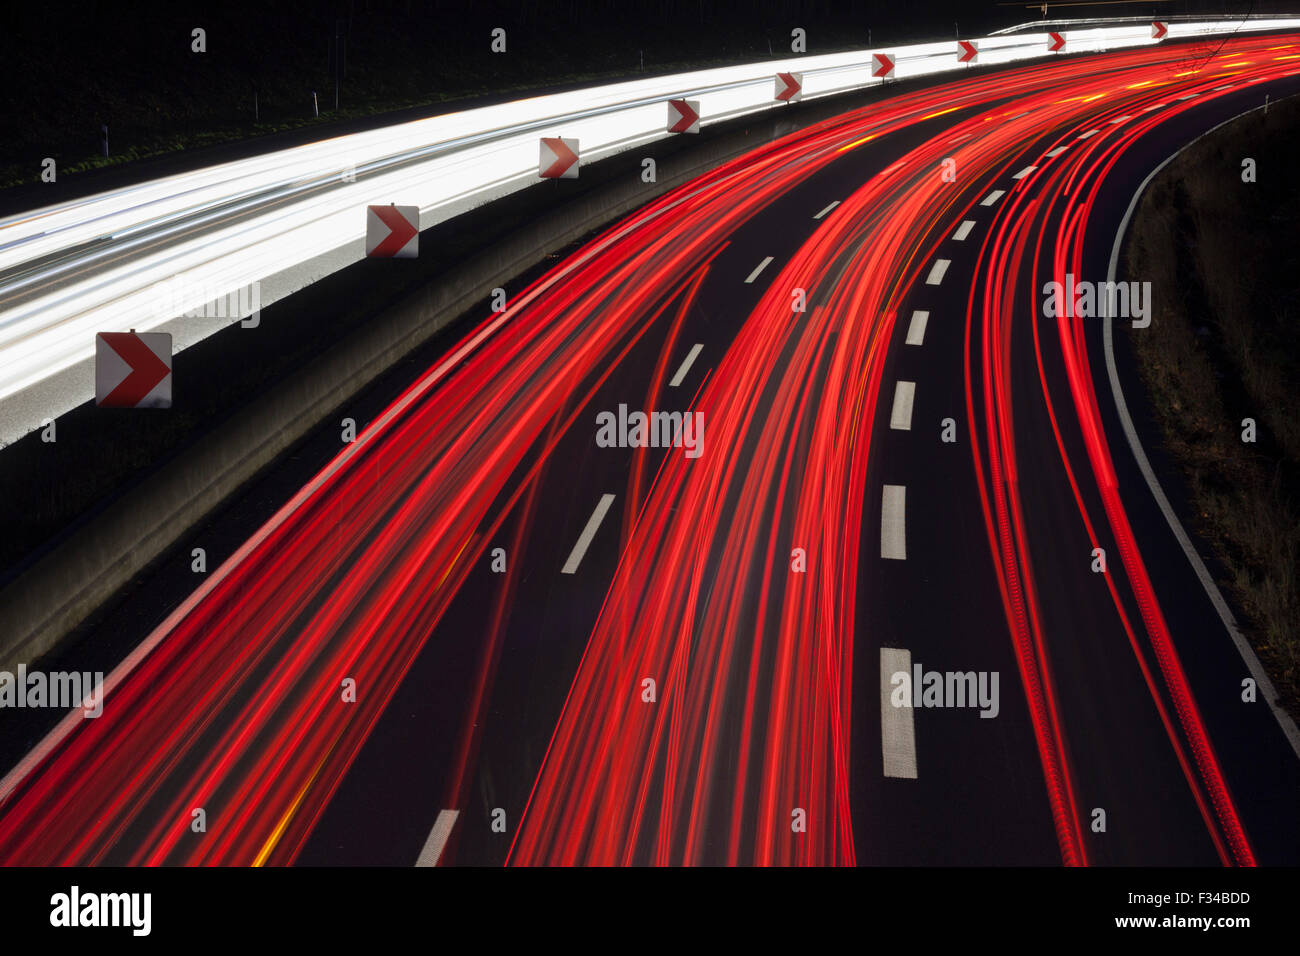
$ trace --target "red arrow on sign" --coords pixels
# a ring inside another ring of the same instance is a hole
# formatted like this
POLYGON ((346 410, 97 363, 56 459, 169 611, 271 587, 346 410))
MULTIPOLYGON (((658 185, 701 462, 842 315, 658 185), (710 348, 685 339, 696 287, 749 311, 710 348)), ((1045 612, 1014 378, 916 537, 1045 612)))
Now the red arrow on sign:
POLYGON ((972 42, 958 40, 958 62, 971 62, 975 60, 978 54, 978 49, 972 42))
POLYGON ((893 59, 887 54, 880 53, 878 54, 873 54, 873 77, 884 78, 893 76, 895 63, 893 59))
POLYGON ((578 162, 579 156, 566 143, 564 138, 542 138, 542 145, 544 150, 549 150, 554 158, 552 162, 540 171, 540 177, 545 178, 561 178, 578 162))
POLYGON ((779 73, 777 75, 778 88, 774 98, 781 101, 792 101, 800 97, 802 88, 801 77, 793 73, 779 73))
POLYGON ((699 129, 698 101, 695 105, 684 99, 674 99, 668 101, 670 110, 668 132, 681 133, 698 133, 699 129))
POLYGON ((367 208, 389 229, 389 235, 380 242, 368 253, 369 257, 383 258, 396 256, 418 232, 418 228, 407 219, 396 206, 372 205, 367 208))
POLYGON ((1049 52, 1053 52, 1061 50, 1065 45, 1065 39, 1064 35, 1056 32, 1049 32, 1049 44, 1048 48, 1049 52))
MULTIPOLYGON (((139 334, 129 333, 98 333, 97 339, 119 356, 129 367, 129 373, 105 395, 97 395, 96 404, 101 407, 116 407, 123 408, 136 407, 166 378, 171 374, 171 368, 139 334)), ((148 334, 151 339, 167 339, 165 347, 170 354, 170 335, 166 333, 148 334)), ((97 349, 97 369, 102 359, 97 349)), ((166 398, 166 405, 170 406, 170 398, 166 398)))
POLYGON ((1161 21, 1154 21, 1152 25, 1152 38, 1157 39, 1162 39, 1168 34, 1168 26, 1167 22, 1161 21))

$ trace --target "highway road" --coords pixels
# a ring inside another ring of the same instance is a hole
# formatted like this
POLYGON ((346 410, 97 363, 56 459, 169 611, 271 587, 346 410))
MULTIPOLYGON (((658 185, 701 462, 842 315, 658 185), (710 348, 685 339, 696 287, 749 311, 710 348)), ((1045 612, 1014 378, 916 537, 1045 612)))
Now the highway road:
MULTIPOLYGON (((109 677, 102 718, 67 717, 0 781, 0 862, 119 864, 1271 864, 1300 862, 1300 755, 1267 703, 1243 704, 1239 686, 1250 671, 1136 465, 1108 374, 1103 319, 1045 315, 1043 284, 1069 275, 1103 282, 1126 207, 1145 176, 1178 147, 1230 117, 1300 89, 1300 38, 1238 37, 1197 61, 1188 47, 1147 48, 1026 66, 900 94, 773 142, 657 200, 592 240, 472 329, 134 646, 109 677), (913 668, 999 678, 990 706, 894 707, 893 673, 913 668), (675 448, 637 447, 626 416, 636 411, 692 415, 675 448)), ((1142 331, 1122 317, 1112 324, 1119 377, 1148 442, 1125 342, 1142 331)), ((98 626, 130 632, 123 613, 98 626)))
MULTIPOLYGON (((804 100, 877 86, 887 81, 873 75, 873 52, 889 55, 899 80, 968 69, 956 59, 957 44, 946 40, 894 48, 796 56, 587 87, 458 111, 283 149, 85 196, 66 196, 63 180, 40 184, 51 205, 0 217, 0 444, 8 444, 93 397, 93 342, 97 331, 168 331, 176 352, 364 258, 364 208, 370 204, 418 205, 423 230, 537 182, 539 137, 577 138, 583 164, 666 137, 667 99, 685 96, 698 103, 703 126, 786 106, 774 97, 776 72, 797 71, 804 100)), ((1068 30, 1064 53, 1157 46, 1150 22, 1127 19, 1068 30)), ((1213 44, 1226 34, 1298 28, 1300 19, 1177 20, 1169 25, 1168 37, 1213 44)), ((1037 28, 979 39, 979 64, 1002 64, 1047 56, 1050 36, 1037 28)))

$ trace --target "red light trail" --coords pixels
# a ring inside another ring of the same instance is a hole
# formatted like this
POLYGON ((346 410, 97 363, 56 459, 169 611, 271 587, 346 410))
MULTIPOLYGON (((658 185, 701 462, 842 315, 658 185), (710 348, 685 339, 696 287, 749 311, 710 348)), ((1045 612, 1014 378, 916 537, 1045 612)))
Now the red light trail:
MULTIPOLYGON (((1273 38, 1228 40, 1219 58, 1235 65, 1183 75, 1177 47, 1159 47, 1026 66, 901 94, 770 143, 673 191, 590 242, 482 323, 394 403, 185 602, 109 678, 102 718, 66 721, 0 784, 0 862, 7 864, 292 864, 360 749, 474 565, 499 536, 517 542, 528 535, 538 476, 569 426, 587 427, 586 405, 635 346, 666 336, 649 397, 662 396, 671 354, 698 293, 736 229, 829 164, 853 161, 857 147, 920 128, 925 138, 839 203, 768 283, 689 405, 708 421, 706 454, 695 460, 670 452, 652 477, 650 452, 637 449, 622 500, 619 558, 509 852, 511 864, 853 864, 865 855, 850 826, 851 694, 864 505, 883 372, 901 300, 921 281, 951 223, 970 211, 1026 145, 1045 139, 1070 148, 1012 187, 983 240, 966 316, 966 403, 986 526, 1064 863, 1087 864, 1085 829, 1056 691, 1017 484, 1020 464, 1013 426, 1012 343, 1032 341, 1040 368, 1053 347, 1068 371, 1067 395, 1041 385, 1084 524, 1113 534, 1120 550, 1106 581, 1173 748, 1224 863, 1251 864, 1254 858, 1166 625, 1117 486, 1078 317, 1043 326, 1022 277, 1079 274, 1091 208, 1107 173, 1144 132, 1211 97, 1222 83, 1294 75, 1296 66, 1264 53, 1273 38), (1081 434, 1087 457, 1072 458, 1063 428, 1081 434), (204 836, 189 830, 196 807, 211 821, 204 836), (794 548, 807 552, 807 573, 790 570, 794 548), (356 680, 357 702, 341 702, 343 679, 356 680), (643 679, 657 682, 657 703, 641 701, 643 679), (957 184, 940 177, 944 159, 956 160, 957 184), (1102 511, 1090 511, 1084 483, 1101 495, 1102 511), (807 311, 792 311, 794 288, 806 290, 807 311), (807 832, 791 832, 792 811, 805 812, 807 832), (1139 117, 1124 127, 1102 124, 1129 112, 1139 117)), ((449 791, 463 801, 511 595, 508 587, 484 614, 483 650, 449 791)))

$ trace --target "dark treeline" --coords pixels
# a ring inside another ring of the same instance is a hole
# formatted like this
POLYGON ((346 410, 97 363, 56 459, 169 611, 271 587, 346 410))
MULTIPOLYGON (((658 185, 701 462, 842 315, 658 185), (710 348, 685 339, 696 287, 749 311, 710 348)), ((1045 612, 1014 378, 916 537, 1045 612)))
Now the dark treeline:
MULTIPOLYGON (((686 65, 788 54, 792 28, 805 29, 809 54, 876 44, 972 35, 1041 16, 1040 11, 983 0, 855 0, 514 0, 329 0, 279 3, 244 0, 194 4, 133 0, 66 4, 6 4, 0 7, 0 75, 5 103, 0 112, 0 166, 33 165, 46 155, 73 162, 98 151, 100 126, 108 123, 110 147, 117 151, 172 137, 172 149, 212 131, 232 135, 254 131, 254 103, 263 129, 310 118, 314 90, 323 116, 333 115, 336 81, 340 108, 352 113, 609 75, 667 70, 686 65), (507 54, 491 54, 489 33, 495 26, 507 30, 507 54), (206 53, 191 51, 194 28, 206 31, 206 53)), ((1176 0, 1172 3, 1134 3, 1113 11, 1133 14, 1247 11, 1249 0, 1176 0)), ((1262 1, 1252 5, 1260 12, 1287 5, 1262 1)))

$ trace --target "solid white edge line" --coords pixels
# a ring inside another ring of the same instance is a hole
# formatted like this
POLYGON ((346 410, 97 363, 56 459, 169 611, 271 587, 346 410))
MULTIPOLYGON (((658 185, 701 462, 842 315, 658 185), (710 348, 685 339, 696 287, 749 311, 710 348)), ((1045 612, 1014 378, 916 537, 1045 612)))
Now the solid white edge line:
POLYGON ((769 264, 773 261, 773 256, 766 256, 744 281, 747 284, 753 282, 764 269, 769 264))
POLYGON ((936 286, 941 284, 951 261, 947 259, 937 259, 931 269, 926 279, 926 285, 936 286))
POLYGON ((669 384, 669 387, 679 387, 703 348, 703 343, 697 343, 691 350, 681 364, 669 384))
POLYGON ((837 206, 841 203, 838 199, 828 205, 813 217, 815 220, 820 220, 837 206))
POLYGON ((969 234, 976 224, 974 220, 964 220, 959 226, 952 237, 953 241, 965 241, 969 234))
POLYGON ((443 809, 439 811, 433 827, 420 853, 415 866, 420 867, 433 867, 437 865, 457 819, 460 811, 443 809))
POLYGON ((922 346, 930 312, 923 310, 914 310, 911 317, 906 337, 906 345, 922 346))
POLYGON ((614 500, 616 495, 607 493, 602 495, 587 523, 561 570, 562 574, 575 574, 592 540, 614 500))
POLYGON ((882 489, 881 552, 882 559, 906 560, 905 516, 906 488, 900 485, 884 485, 882 489))
POLYGON ((918 779, 916 752, 914 712, 911 706, 894 707, 891 701, 893 691, 892 676, 897 673, 911 674, 912 667, 910 650, 881 647, 880 652, 881 733, 883 775, 890 778, 918 779))
POLYGON ((915 382, 898 380, 896 384, 890 420, 890 428, 894 430, 910 430, 915 392, 915 382))
MULTIPOLYGON (((1250 644, 1246 640, 1230 609, 1174 511, 1155 474, 1139 439, 1127 406, 1114 358, 1112 317, 1104 317, 1103 336, 1105 363, 1115 405, 1126 439, 1148 487, 1256 684, 1296 755, 1300 759, 1300 731, 1289 714, 1279 706, 1277 692, 1250 644)), ((1123 239, 1140 198, 1156 175, 1188 148, 1227 124, 1264 107, 1260 105, 1233 116, 1200 135, 1170 155, 1145 178, 1133 196, 1118 229, 1109 260, 1108 281, 1114 282, 1123 239)))

